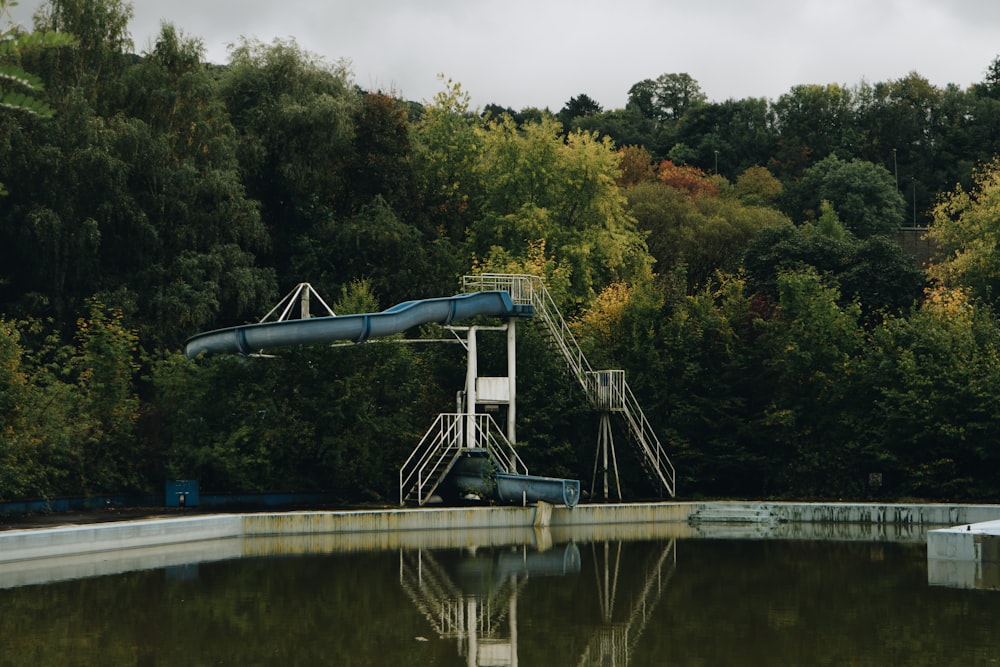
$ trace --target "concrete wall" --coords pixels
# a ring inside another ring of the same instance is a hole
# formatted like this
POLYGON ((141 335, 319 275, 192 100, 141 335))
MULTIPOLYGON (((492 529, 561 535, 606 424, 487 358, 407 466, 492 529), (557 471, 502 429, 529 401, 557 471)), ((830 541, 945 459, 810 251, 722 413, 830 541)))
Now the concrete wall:
POLYGON ((34 530, 16 530, 0 532, 0 563, 4 562, 138 548, 242 536, 242 518, 238 515, 215 515, 206 516, 156 520, 115 522, 34 530))
POLYGON ((1000 521, 988 521, 929 531, 927 535, 927 552, 928 580, 931 585, 936 585, 969 589, 1000 590, 1000 521))
MULTIPOLYGON (((552 539, 552 534, 598 536, 633 531, 637 537, 654 537, 665 530, 672 536, 705 536, 705 529, 688 525, 689 517, 710 509, 717 525, 723 525, 727 515, 738 517, 740 512, 764 513, 776 520, 792 525, 797 523, 852 524, 877 527, 948 526, 1000 519, 1000 506, 773 503, 707 503, 671 502, 642 504, 582 505, 573 508, 491 507, 423 509, 384 509, 365 511, 268 513, 241 515, 214 515, 158 520, 131 521, 31 530, 0 531, 0 563, 238 537, 252 545, 252 537, 284 536, 301 538, 287 541, 289 553, 314 547, 328 535, 351 536, 335 540, 342 549, 346 540, 359 550, 404 544, 414 531, 450 533, 448 543, 454 545, 454 531, 461 531, 471 545, 501 538, 505 543, 528 544, 537 539, 552 539), (536 529, 549 528, 541 538, 536 529)), ((875 530, 872 535, 886 535, 887 530, 875 530)), ((419 541, 425 546, 428 538, 425 534, 419 541)))

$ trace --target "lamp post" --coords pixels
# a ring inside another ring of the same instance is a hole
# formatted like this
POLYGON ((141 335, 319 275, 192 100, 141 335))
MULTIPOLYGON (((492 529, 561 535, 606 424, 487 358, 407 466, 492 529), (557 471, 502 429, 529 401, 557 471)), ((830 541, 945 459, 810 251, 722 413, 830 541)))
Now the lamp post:
POLYGON ((715 162, 715 174, 718 175, 718 160, 719 152, 718 150, 714 150, 715 162))
POLYGON ((894 169, 896 188, 898 193, 899 186, 898 177, 897 148, 892 149, 894 169))

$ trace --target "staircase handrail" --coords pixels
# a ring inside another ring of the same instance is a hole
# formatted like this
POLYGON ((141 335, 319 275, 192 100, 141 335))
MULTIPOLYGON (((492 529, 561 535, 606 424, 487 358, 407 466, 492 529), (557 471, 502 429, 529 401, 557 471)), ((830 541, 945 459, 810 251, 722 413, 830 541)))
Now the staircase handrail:
POLYGON ((430 479, 449 451, 456 448, 454 443, 460 443, 463 436, 462 421, 455 418, 455 414, 441 413, 437 418, 400 468, 400 505, 405 504, 406 490, 416 487, 420 494, 425 480, 430 479))
POLYGON ((485 273, 463 276, 463 288, 467 291, 471 288, 484 291, 505 290, 510 293, 515 303, 529 303, 534 306, 536 315, 547 325, 553 338, 570 367, 571 372, 583 389, 587 392, 587 374, 593 370, 576 340, 572 331, 565 321, 541 278, 530 274, 507 274, 485 273))
POLYGON ((651 471, 666 489, 671 497, 675 496, 676 473, 673 464, 659 440, 651 424, 646 417, 628 383, 624 381, 621 387, 625 408, 622 412, 630 425, 630 430, 634 438, 644 451, 647 461, 652 467, 651 471))
POLYGON ((431 493, 440 481, 444 466, 462 449, 479 449, 487 451, 506 473, 528 475, 527 467, 490 414, 440 413, 400 469, 400 505, 404 505, 409 491, 417 489, 419 503, 424 504, 424 485, 430 481, 435 485, 426 491, 431 493), (472 418, 471 442, 465 442, 469 433, 466 429, 467 420, 472 418))
MULTIPOLYGON (((535 309, 536 316, 544 322, 568 364, 572 374, 580 384, 587 398, 597 409, 607 409, 602 402, 607 402, 607 391, 603 397, 597 386, 592 386, 590 379, 598 375, 590 365, 540 277, 527 274, 511 274, 486 273, 463 276, 463 287, 464 291, 481 290, 507 290, 515 303, 530 303, 535 309)), ((611 394, 619 394, 621 401, 612 401, 613 410, 622 412, 628 422, 631 434, 648 462, 650 471, 673 498, 675 494, 675 469, 626 381, 623 376, 610 390, 611 394)))
POLYGON ((527 466, 518 454, 512 443, 505 436, 490 414, 476 414, 476 432, 481 435, 486 450, 500 463, 500 467, 508 474, 528 475, 528 470, 527 466))

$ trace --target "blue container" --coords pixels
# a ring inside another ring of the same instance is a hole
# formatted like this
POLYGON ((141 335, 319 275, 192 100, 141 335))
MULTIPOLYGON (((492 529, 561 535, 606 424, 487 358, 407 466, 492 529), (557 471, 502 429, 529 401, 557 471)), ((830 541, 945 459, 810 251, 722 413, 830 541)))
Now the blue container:
POLYGON ((199 484, 197 480, 168 480, 166 483, 165 496, 165 503, 166 507, 194 507, 200 505, 199 484))

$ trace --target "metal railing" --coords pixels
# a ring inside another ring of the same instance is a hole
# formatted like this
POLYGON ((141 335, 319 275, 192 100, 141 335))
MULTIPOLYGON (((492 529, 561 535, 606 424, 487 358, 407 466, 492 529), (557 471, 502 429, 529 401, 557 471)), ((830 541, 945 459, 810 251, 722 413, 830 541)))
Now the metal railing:
POLYGON ((489 414, 441 413, 437 418, 400 469, 400 505, 405 505, 409 501, 424 505, 456 462, 460 453, 470 449, 487 451, 499 469, 510 474, 528 474, 527 467, 489 414))
POLYGON ((574 336, 540 277, 526 274, 488 274, 469 275, 463 276, 463 290, 467 292, 473 291, 504 290, 509 292, 515 304, 531 304, 535 310, 535 316, 543 321, 550 332, 552 338, 570 367, 570 371, 588 396, 588 376, 593 370, 582 351, 574 336))
POLYGON ((464 292, 504 290, 509 292, 515 304, 531 304, 535 310, 535 316, 545 324, 553 341, 568 364, 570 372, 580 385, 588 399, 597 410, 622 413, 629 428, 629 432, 643 455, 641 459, 647 471, 656 483, 663 487, 671 497, 675 496, 675 469, 630 388, 622 370, 594 371, 565 321, 540 277, 526 274, 485 274, 463 276, 464 292))

